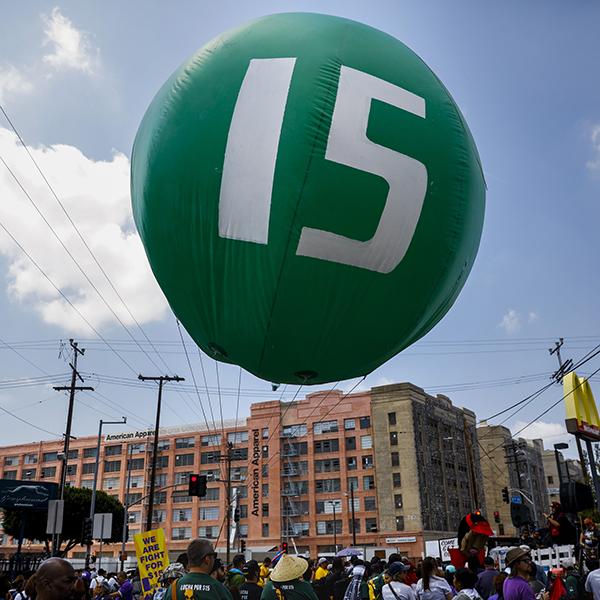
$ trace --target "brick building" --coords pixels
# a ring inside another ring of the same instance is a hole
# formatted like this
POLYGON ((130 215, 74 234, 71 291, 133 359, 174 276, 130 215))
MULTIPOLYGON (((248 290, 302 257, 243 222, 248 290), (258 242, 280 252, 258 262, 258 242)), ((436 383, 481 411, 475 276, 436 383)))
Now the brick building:
MULTIPOLYGON (((305 399, 287 403, 269 401, 252 404, 249 417, 236 423, 229 421, 209 429, 199 424, 160 428, 153 524, 164 529, 170 554, 175 557, 194 536, 211 538, 222 552, 225 546, 226 486, 226 455, 231 452, 231 510, 240 520, 232 519, 232 551, 236 551, 242 538, 255 554, 267 553, 284 541, 313 556, 332 553, 351 544, 353 539, 370 554, 398 551, 413 557, 422 556, 425 540, 455 536, 461 516, 475 508, 485 509, 474 413, 456 407, 444 396, 432 397, 416 386, 405 382, 346 395, 339 391, 310 393, 305 399), (188 475, 198 473, 208 476, 208 493, 204 499, 187 496, 188 475)), ((144 528, 152 453, 152 432, 113 432, 105 432, 101 445, 97 487, 129 504, 129 553, 133 550, 132 536, 144 528)), ((62 441, 56 440, 0 448, 0 478, 59 481, 62 441)), ((67 482, 75 487, 93 487, 97 437, 91 436, 72 440, 68 460, 67 482)), ((0 553, 14 550, 13 542, 5 535, 1 537, 0 553)), ((117 556, 118 545, 104 545, 103 555, 117 556)))

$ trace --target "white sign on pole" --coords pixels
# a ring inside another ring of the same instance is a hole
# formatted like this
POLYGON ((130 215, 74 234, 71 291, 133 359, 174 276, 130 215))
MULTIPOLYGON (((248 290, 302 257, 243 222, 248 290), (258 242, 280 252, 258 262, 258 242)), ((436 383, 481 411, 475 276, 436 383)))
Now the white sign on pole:
POLYGON ((442 561, 447 562, 451 560, 450 555, 448 551, 451 548, 458 548, 458 538, 448 538, 446 539, 442 539, 438 540, 440 547, 440 554, 442 561))
POLYGON ((416 542, 416 537, 414 536, 407 537, 409 536, 405 537, 390 537, 385 539, 386 543, 389 544, 397 544, 412 543, 416 542))
POLYGON ((112 513, 99 513, 94 515, 93 534, 93 538, 103 540, 112 538, 112 513))
POLYGON ((48 503, 48 510, 46 534, 51 535, 56 535, 62 533, 64 506, 64 500, 50 500, 48 503))

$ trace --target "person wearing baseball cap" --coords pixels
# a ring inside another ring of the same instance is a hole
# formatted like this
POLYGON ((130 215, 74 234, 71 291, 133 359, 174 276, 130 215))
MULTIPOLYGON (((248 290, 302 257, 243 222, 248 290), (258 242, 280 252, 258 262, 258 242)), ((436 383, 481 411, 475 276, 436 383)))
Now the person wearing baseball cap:
POLYGON ((265 584, 261 596, 261 600, 318 600, 317 596, 311 584, 303 579, 302 577, 308 568, 308 562, 303 558, 299 556, 284 554, 279 560, 271 573, 270 578, 265 584))
POLYGON ((383 586, 382 591, 382 600, 417 600, 416 595, 411 586, 406 584, 406 577, 411 568, 410 566, 402 562, 398 561, 390 564, 386 572, 390 578, 390 582, 383 586))
MULTIPOLYGON (((510 576, 504 581, 503 588, 503 592, 504 600, 536 600, 536 597, 529 583, 529 578, 531 569, 532 561, 529 550, 524 547, 516 547, 508 551, 505 562, 507 567, 510 568, 510 576)), ((546 591, 541 595, 542 600, 548 600, 548 595, 546 591)))
POLYGON ((328 559, 324 557, 320 557, 317 562, 317 568, 314 574, 313 581, 317 582, 320 580, 325 578, 329 573, 328 568, 327 570, 328 559))

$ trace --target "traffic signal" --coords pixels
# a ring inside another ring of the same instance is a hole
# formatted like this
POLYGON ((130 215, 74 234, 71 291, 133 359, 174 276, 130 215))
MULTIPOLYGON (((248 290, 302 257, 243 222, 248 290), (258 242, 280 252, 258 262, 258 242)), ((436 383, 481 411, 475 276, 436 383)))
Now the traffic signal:
POLYGON ((510 502, 509 495, 509 491, 507 487, 503 487, 505 488, 502 488, 502 496, 503 502, 509 504, 510 502))
POLYGON ((85 517, 83 524, 82 534, 82 538, 81 545, 85 546, 93 543, 93 519, 89 517, 85 517))
POLYGON ((495 523, 500 523, 500 515, 499 511, 494 511, 494 519, 495 523))
POLYGON ((236 507, 234 510, 234 522, 238 523, 240 520, 240 511, 239 507, 236 507))
POLYGON ((188 488, 188 495, 191 496, 202 497, 206 496, 207 485, 207 480, 206 476, 195 474, 189 475, 188 488))
POLYGON ((288 544, 287 542, 283 542, 281 545, 281 549, 282 549, 284 553, 288 553, 288 544))
POLYGON ((241 539, 240 542, 240 550, 241 552, 245 552, 246 548, 246 541, 245 539, 241 539))

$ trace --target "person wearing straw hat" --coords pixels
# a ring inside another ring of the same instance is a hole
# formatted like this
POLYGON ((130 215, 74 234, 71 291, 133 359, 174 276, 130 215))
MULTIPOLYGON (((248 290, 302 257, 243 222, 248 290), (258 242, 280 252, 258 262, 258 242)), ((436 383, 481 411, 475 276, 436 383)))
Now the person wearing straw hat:
POLYGON ((301 578, 308 568, 308 562, 302 557, 284 554, 280 559, 270 575, 270 580, 266 582, 261 595, 261 600, 318 600, 311 584, 301 578))
MULTIPOLYGON (((506 555, 506 567, 511 568, 510 576, 504 581, 503 588, 503 594, 504 600, 536 600, 536 596, 529 584, 529 579, 532 563, 532 561, 529 550, 524 547, 517 547, 510 549, 506 555)), ((548 600, 548 595, 546 591, 541 594, 541 600, 548 600)))

